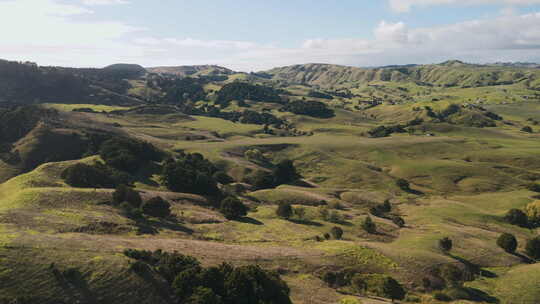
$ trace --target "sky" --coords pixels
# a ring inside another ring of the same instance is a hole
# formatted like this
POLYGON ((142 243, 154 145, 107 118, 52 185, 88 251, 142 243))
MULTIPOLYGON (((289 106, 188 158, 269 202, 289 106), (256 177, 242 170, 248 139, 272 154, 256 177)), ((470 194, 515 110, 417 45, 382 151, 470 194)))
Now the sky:
POLYGON ((540 62, 540 0, 269 0, 0 0, 0 58, 9 60, 32 61, 38 64, 77 67, 101 67, 115 63, 137 63, 146 67, 209 64, 216 64, 240 71, 259 71, 286 65, 309 63, 326 63, 356 66, 370 66, 437 63, 452 59, 475 63, 502 62, 540 62))

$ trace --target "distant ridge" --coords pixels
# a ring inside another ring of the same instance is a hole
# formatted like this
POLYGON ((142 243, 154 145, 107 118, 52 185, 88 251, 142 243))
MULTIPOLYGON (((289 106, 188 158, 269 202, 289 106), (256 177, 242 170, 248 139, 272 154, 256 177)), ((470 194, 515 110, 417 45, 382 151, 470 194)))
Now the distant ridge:
POLYGON ((147 71, 151 73, 165 74, 169 74, 182 77, 206 75, 206 76, 225 75, 230 75, 235 73, 235 72, 227 68, 216 65, 189 65, 187 66, 168 66, 154 67, 146 68, 147 71))

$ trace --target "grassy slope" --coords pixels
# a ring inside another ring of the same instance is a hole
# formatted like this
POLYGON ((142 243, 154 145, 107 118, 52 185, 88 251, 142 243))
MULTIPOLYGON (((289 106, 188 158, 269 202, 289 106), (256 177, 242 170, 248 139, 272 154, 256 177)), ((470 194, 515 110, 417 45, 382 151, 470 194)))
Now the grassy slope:
MULTIPOLYGON (((217 212, 196 205, 184 198, 173 205, 179 223, 165 223, 153 220, 145 224, 158 231, 154 236, 136 235, 140 225, 124 217, 119 210, 99 203, 109 200, 110 190, 84 190, 67 187, 59 178, 59 172, 71 162, 46 164, 27 174, 16 177, 0 185, 0 241, 1 245, 0 278, 17 278, 0 290, 0 296, 12 296, 33 288, 40 297, 64 292, 71 299, 82 299, 89 294, 128 303, 140 292, 138 298, 150 303, 161 302, 156 290, 127 270, 128 261, 118 253, 127 247, 173 250, 195 255, 209 264, 230 260, 236 263, 258 262, 268 267, 289 269, 285 277, 292 287, 295 303, 333 303, 341 297, 322 285, 315 275, 327 267, 352 265, 388 272, 406 283, 412 283, 421 269, 456 260, 440 253, 436 246, 437 238, 450 235, 455 241, 454 255, 488 268, 503 269, 499 278, 470 283, 506 303, 517 296, 506 288, 507 284, 530 284, 523 273, 534 272, 536 266, 521 266, 520 260, 501 251, 493 242, 500 232, 513 232, 522 243, 534 232, 501 223, 501 216, 510 208, 520 208, 529 202, 533 193, 522 190, 527 176, 540 173, 537 135, 520 134, 516 127, 500 127, 493 129, 477 129, 453 126, 433 137, 400 135, 389 138, 371 139, 359 135, 375 124, 360 113, 338 111, 336 118, 329 120, 292 117, 299 129, 316 131, 314 136, 256 138, 253 134, 259 126, 235 124, 223 120, 200 117, 190 120, 139 115, 120 117, 93 114, 89 116, 103 123, 119 123, 127 133, 152 142, 166 149, 181 149, 200 152, 217 161, 227 153, 258 145, 287 145, 282 149, 266 154, 275 161, 287 157, 294 159, 300 171, 307 179, 319 184, 319 188, 282 187, 250 193, 261 202, 245 222, 226 222, 217 212), (275 217, 275 204, 284 200, 300 205, 311 205, 322 200, 341 203, 345 209, 336 211, 346 219, 339 225, 345 231, 344 240, 319 243, 308 239, 326 232, 335 225, 320 219, 317 207, 305 206, 310 222, 289 222, 275 217), (406 221, 407 227, 400 230, 386 219, 375 218, 380 234, 368 235, 361 231, 360 224, 372 204, 381 202, 388 197, 406 221), (67 291, 52 277, 48 268, 53 261, 62 269, 72 263, 83 272, 86 284, 67 291), (74 233, 69 231, 104 221, 114 223, 120 228, 112 233, 74 233), (426 193, 423 197, 404 193, 392 184, 398 176, 410 180, 415 188, 426 193), (207 134, 212 131, 225 135, 223 140, 211 137, 194 141, 183 140, 184 134, 207 134), (114 292, 106 286, 116 280, 114 292)), ((502 107, 514 121, 524 120, 530 111, 502 107)), ((537 303, 540 297, 532 288, 523 297, 524 303, 537 303)), ((244 167, 244 160, 232 157, 228 161, 244 167)), ((153 191, 158 189, 140 183, 141 190, 153 191)), ((390 107, 379 111, 389 113, 402 108, 390 107)))

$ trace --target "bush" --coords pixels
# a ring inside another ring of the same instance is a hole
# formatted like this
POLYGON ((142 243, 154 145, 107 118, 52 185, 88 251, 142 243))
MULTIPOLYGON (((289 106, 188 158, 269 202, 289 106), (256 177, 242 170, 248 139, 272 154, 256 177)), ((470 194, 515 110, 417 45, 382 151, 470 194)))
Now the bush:
POLYGON ((139 193, 132 188, 124 185, 119 185, 115 190, 113 193, 113 202, 117 204, 119 204, 123 202, 127 202, 134 208, 140 208, 142 203, 142 199, 139 193))
POLYGON ((533 133, 533 129, 529 126, 526 126, 522 128, 521 131, 524 132, 529 133, 533 133))
POLYGON ((447 237, 445 237, 439 240, 439 247, 444 253, 448 252, 452 249, 453 245, 453 243, 451 239, 447 237))
POLYGON ((526 206, 526 213, 528 222, 530 227, 536 227, 540 225, 540 200, 531 203, 526 206))
POLYGON ((530 191, 540 193, 540 184, 535 183, 531 183, 529 184, 528 184, 526 188, 530 191))
POLYGON ((536 260, 540 260, 540 237, 535 237, 535 238, 528 240, 526 244, 525 250, 528 256, 536 260))
POLYGON ((409 182, 404 179, 398 179, 396 182, 396 184, 401 190, 406 191, 410 191, 410 186, 409 182))
POLYGON ((523 227, 528 227, 529 224, 527 215, 522 210, 518 209, 512 209, 507 212, 507 213, 504 218, 505 221, 513 225, 517 225, 523 227))
POLYGON ((170 203, 169 203, 160 197, 154 197, 144 203, 141 208, 142 212, 145 214, 152 216, 164 218, 164 217, 168 217, 171 213, 170 207, 171 207, 170 203))
POLYGON ((64 179, 67 184, 73 187, 84 188, 112 188, 116 186, 116 182, 111 177, 110 172, 107 171, 106 168, 94 165, 89 165, 81 163, 77 163, 67 168, 61 173, 61 177, 64 179))
POLYGON ((247 211, 248 211, 247 207, 238 199, 234 197, 228 197, 221 201, 220 213, 221 212, 227 219, 232 220, 237 219, 247 215, 247 211))
POLYGON ((362 229, 368 233, 372 234, 376 232, 376 224, 372 221, 371 217, 367 216, 362 224, 362 229))
POLYGON ((332 234, 333 238, 339 240, 341 239, 343 235, 343 230, 339 227, 335 226, 331 229, 330 233, 332 234))
POLYGON ((290 183, 298 179, 301 176, 297 172, 295 167, 293 161, 289 160, 283 160, 277 164, 273 171, 274 179, 274 185, 278 185, 290 183))
POLYGON ((405 226, 405 222, 403 218, 398 216, 393 216, 392 218, 392 222, 397 225, 397 226, 401 228, 405 226))
POLYGON ((281 218, 288 219, 293 215, 293 210, 291 206, 291 204, 282 202, 282 203, 279 204, 277 209, 276 210, 276 215, 281 218))
POLYGON ((405 298, 406 292, 400 283, 391 277, 389 276, 377 274, 373 274, 369 275, 362 275, 365 281, 367 286, 367 291, 378 296, 383 297, 389 298, 393 300, 401 300, 405 298))
POLYGON ((497 245, 504 250, 509 253, 514 253, 517 248, 518 244, 517 240, 514 235, 507 233, 502 233, 497 240, 497 245))

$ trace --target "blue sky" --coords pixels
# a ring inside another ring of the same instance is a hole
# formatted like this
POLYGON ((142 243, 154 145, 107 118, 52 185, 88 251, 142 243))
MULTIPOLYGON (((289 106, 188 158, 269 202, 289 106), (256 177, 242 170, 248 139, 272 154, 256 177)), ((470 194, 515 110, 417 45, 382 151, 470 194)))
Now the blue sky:
POLYGON ((153 0, 0 0, 0 26, 2 33, 0 44, 0 58, 15 60, 31 60, 43 65, 82 66, 99 67, 118 62, 138 63, 147 66, 203 64, 218 64, 243 71, 262 70, 277 66, 314 62, 320 62, 359 66, 417 63, 435 63, 450 59, 458 59, 473 62, 516 61, 540 61, 540 0, 343 0, 337 1, 309 0, 153 0))

